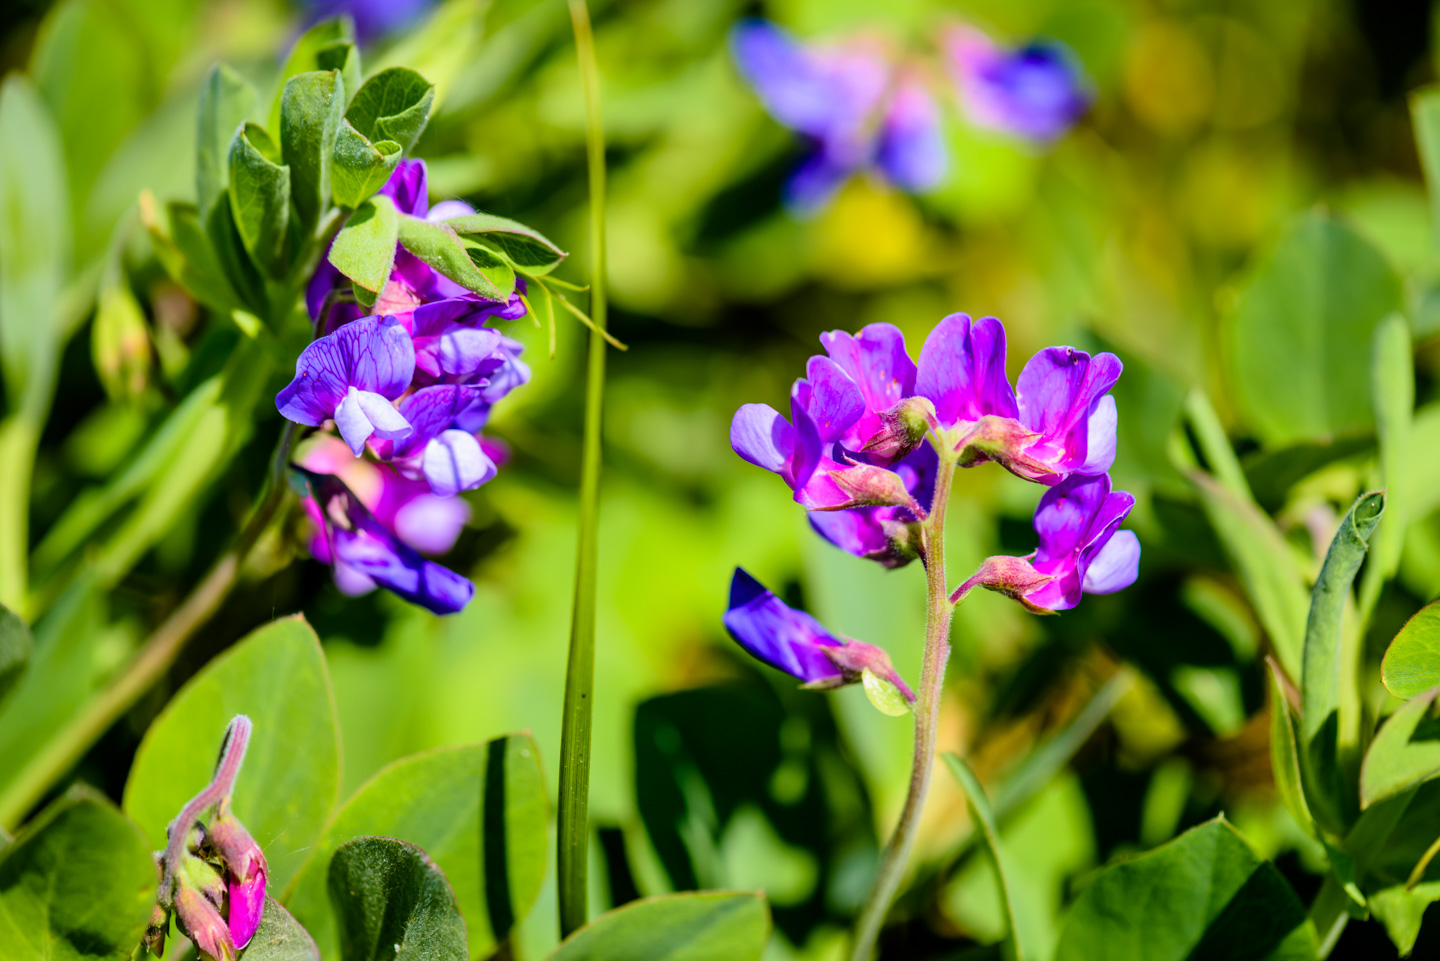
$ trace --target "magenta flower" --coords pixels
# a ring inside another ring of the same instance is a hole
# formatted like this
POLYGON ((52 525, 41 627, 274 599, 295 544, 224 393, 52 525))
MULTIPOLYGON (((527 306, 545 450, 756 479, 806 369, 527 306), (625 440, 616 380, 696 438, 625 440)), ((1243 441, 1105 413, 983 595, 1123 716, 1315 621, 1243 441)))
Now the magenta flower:
POLYGON ((863 404, 861 415, 840 435, 841 442, 848 450, 866 451, 873 438, 886 427, 886 414, 915 392, 916 366, 907 353, 902 333, 894 325, 879 323, 866 326, 853 336, 843 331, 831 331, 821 335, 820 340, 829 357, 854 384, 863 404))
POLYGON ((263 852, 243 826, 230 811, 228 799, 221 803, 218 817, 209 825, 208 838, 227 866, 228 929, 235 948, 242 949, 248 945, 259 925, 263 915, 268 867, 263 852))
POLYGON ((1054 41, 1037 41, 1015 50, 1004 50, 979 31, 966 27, 957 27, 948 32, 946 44, 962 104, 973 123, 982 127, 997 130, 1037 143, 1050 142, 1067 132, 1085 113, 1091 101, 1083 71, 1069 50, 1054 41))
POLYGON ((1131 585, 1137 579, 1141 545, 1133 532, 1119 528, 1135 504, 1134 496, 1125 491, 1112 491, 1110 478, 1105 474, 1094 476, 1073 475, 1043 494, 1033 520, 1039 543, 1036 553, 1024 558, 992 557, 951 596, 957 602, 977 586, 1007 594, 1036 612, 1047 613, 1076 607, 1083 594, 1111 594, 1131 585))
POLYGON ((726 628, 736 642, 755 658, 802 681, 809 688, 828 689, 859 681, 866 669, 894 685, 908 701, 914 702, 913 692, 893 668, 887 655, 882 649, 862 642, 840 638, 829 632, 809 614, 791 608, 742 569, 736 568, 732 581, 729 608, 724 618, 726 628))
POLYGON ((415 354, 411 339, 399 322, 389 316, 361 319, 309 344, 297 360, 295 378, 277 396, 276 405, 282 415, 293 422, 316 427, 333 418, 339 431, 354 454, 359 456, 370 436, 389 440, 403 436, 411 426, 390 402, 408 389, 414 372, 415 354))

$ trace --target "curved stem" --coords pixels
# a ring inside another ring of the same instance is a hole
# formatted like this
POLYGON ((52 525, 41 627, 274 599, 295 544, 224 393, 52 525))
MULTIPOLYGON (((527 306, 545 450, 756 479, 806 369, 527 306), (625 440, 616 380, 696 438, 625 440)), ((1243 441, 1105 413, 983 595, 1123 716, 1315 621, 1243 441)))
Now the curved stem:
POLYGON ((874 884, 858 918, 850 961, 870 961, 883 922, 904 874, 919 827, 933 769, 939 714, 945 668, 950 651, 949 632, 954 605, 949 601, 944 554, 944 522, 955 465, 942 454, 931 512, 923 524, 927 583, 926 638, 919 693, 914 705, 915 743, 909 789, 898 823, 883 852, 874 884))

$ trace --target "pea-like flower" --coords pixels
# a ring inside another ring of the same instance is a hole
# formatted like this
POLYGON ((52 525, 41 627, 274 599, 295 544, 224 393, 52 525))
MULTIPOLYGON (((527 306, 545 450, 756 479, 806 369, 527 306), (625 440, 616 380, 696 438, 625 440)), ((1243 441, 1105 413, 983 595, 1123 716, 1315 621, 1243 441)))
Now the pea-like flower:
POLYGON ((319 426, 331 418, 354 454, 359 457, 368 438, 393 439, 402 437, 411 427, 391 402, 409 388, 414 372, 416 352, 405 328, 394 317, 374 317, 358 320, 309 344, 297 360, 295 378, 276 397, 277 408, 284 417, 302 425, 319 426))
POLYGON ((828 689, 862 681, 866 672, 894 686, 907 702, 914 702, 914 693, 894 669, 885 651, 873 645, 838 637, 827 630, 810 614, 793 609, 742 569, 737 568, 732 579, 729 608, 724 618, 726 629, 737 643, 755 658, 802 681, 807 688, 828 689))
POLYGON ((208 828, 208 840, 227 865, 227 895, 229 932, 235 947, 241 949, 248 945, 260 923, 264 906, 268 868, 264 853, 230 809, 230 801, 228 797, 220 803, 218 815, 208 828))
POLYGON ((1083 594, 1111 594, 1131 585, 1137 579, 1141 545, 1133 531, 1118 530, 1133 507, 1136 499, 1128 492, 1114 491, 1108 474, 1094 476, 1074 475, 1044 493, 1034 516, 1034 526, 1039 542, 1036 552, 1026 557, 992 556, 950 598, 956 603, 977 586, 1008 595, 1040 614, 1076 607, 1083 594))
POLYGON ((403 476, 424 478, 435 495, 450 496, 478 487, 495 476, 498 468, 485 453, 477 437, 473 433, 453 427, 456 417, 482 398, 479 386, 437 385, 423 388, 406 397, 398 409, 412 429, 399 440, 381 440, 373 445, 377 455, 395 465, 403 476))
POLYGON ((957 25, 947 33, 945 44, 963 107, 974 124, 1038 143, 1050 142, 1067 132, 1087 111, 1091 99, 1081 67, 1068 49, 1055 41, 1035 41, 1012 51, 1003 48, 977 29, 957 25))
POLYGON ((786 185, 786 203, 795 213, 810 214, 820 209, 843 183, 857 173, 874 169, 900 190, 922 192, 938 184, 949 162, 939 127, 939 110, 918 73, 893 61, 881 42, 860 36, 842 45, 806 47, 770 22, 752 19, 741 22, 732 32, 732 49, 739 69, 776 121, 804 136, 812 147, 786 185))

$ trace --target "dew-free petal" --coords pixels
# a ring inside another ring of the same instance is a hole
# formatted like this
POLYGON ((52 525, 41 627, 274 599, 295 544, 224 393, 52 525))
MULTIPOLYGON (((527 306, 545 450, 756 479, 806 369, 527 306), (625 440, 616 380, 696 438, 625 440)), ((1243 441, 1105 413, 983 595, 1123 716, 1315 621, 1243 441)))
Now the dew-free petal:
POLYGON ((451 496, 480 486, 497 475, 497 468, 484 453, 474 435, 460 430, 449 429, 442 432, 425 446, 422 458, 422 471, 434 494, 441 496, 451 496))
POLYGON ((733 417, 730 432, 730 441, 733 451, 750 463, 776 473, 782 472, 788 464, 795 447, 795 432, 789 422, 773 408, 766 404, 753 403, 742 405, 733 417))
POLYGON ((1132 585, 1137 578, 1141 550, 1138 538, 1133 531, 1121 530, 1115 532, 1100 550, 1089 560, 1083 581, 1084 593, 1095 594, 1113 593, 1132 585))
POLYGON ((915 392, 933 402, 939 423, 948 427, 960 421, 974 421, 983 416, 1016 417, 1016 399, 1005 373, 1006 340, 1003 325, 991 316, 972 323, 968 314, 948 315, 932 330, 923 347, 917 365, 915 392))
POLYGON ((843 642, 831 634, 809 614, 792 609, 742 569, 737 568, 732 581, 730 607, 723 619, 728 632, 752 656, 807 683, 840 677, 841 672, 821 648, 842 646, 843 642))
POLYGON ((886 112, 877 149, 876 163, 887 179, 901 190, 916 193, 930 189, 940 182, 948 166, 948 151, 941 134, 939 109, 923 85, 915 81, 908 81, 900 85, 893 95, 886 112))

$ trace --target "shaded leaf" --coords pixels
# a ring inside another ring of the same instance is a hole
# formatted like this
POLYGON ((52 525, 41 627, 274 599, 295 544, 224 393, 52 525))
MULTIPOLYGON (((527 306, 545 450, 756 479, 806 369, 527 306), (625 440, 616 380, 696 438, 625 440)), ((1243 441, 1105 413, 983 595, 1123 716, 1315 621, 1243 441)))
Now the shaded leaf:
MULTIPOLYGON (((152 241, 157 257, 170 277, 201 303, 220 314, 227 314, 240 303, 223 266, 215 254, 197 208, 190 204, 167 204, 163 224, 155 209, 153 195, 141 194, 141 216, 152 241)), ((228 212, 228 203, 212 207, 212 216, 222 210, 228 212)))
POLYGON ((396 142, 407 152, 411 149, 426 125, 435 92, 434 86, 420 74, 405 67, 392 67, 381 71, 364 82, 351 100, 345 116, 356 130, 372 142, 387 140, 396 142))
POLYGON ((1080 894, 1065 923, 1056 956, 1057 961, 1185 961, 1192 958, 1224 958, 1228 961, 1299 961, 1316 958, 1315 934, 1297 897, 1273 865, 1257 856, 1240 834, 1223 817, 1204 823, 1146 854, 1105 868, 1080 894))
POLYGON ((265 852, 270 868, 269 883, 281 891, 300 868, 326 825, 335 804, 339 781, 339 736, 331 689, 318 639, 302 616, 279 619, 252 632, 189 681, 150 727, 137 752, 124 793, 124 809, 148 832, 153 848, 162 848, 166 826, 188 799, 210 780, 216 753, 229 720, 236 714, 248 714, 256 725, 234 796, 234 812, 265 852))
POLYGON ((86 792, 61 798, 39 815, 0 857, 0 941, 6 961, 90 961, 129 957, 147 927, 158 883, 154 863, 143 833, 108 802, 86 792))
POLYGON ((465 925, 446 877, 419 847, 392 839, 372 837, 354 840, 337 849, 328 868, 328 889, 339 932, 341 961, 468 961, 465 925))
POLYGON ((398 215, 392 202, 385 195, 376 195, 367 200, 353 213, 337 236, 328 255, 330 263, 357 285, 375 294, 383 290, 393 265, 398 233, 398 215))
POLYGON ((770 929, 768 912, 764 899, 755 893, 700 892, 641 899, 600 916, 567 938, 550 957, 550 961, 758 961, 765 949, 770 929))
POLYGON ((290 194, 299 217, 301 227, 308 233, 313 230, 331 197, 331 161, 345 104, 346 91, 339 70, 303 72, 289 79, 283 88, 279 132, 284 163, 290 168, 291 184, 290 194))
POLYGON ((443 748, 399 760, 374 775, 340 809, 293 884, 286 901, 328 955, 334 953, 337 935, 326 897, 326 872, 332 853, 344 842, 375 834, 415 844, 427 852, 450 882, 466 922, 472 955, 486 956, 534 904, 546 871, 549 811, 537 746, 528 735, 513 735, 481 745, 443 748))
POLYGON ((1440 242, 1440 87, 1432 85, 1413 92, 1410 96, 1410 112, 1418 151, 1430 201, 1432 226, 1436 239, 1440 242))
POLYGON ((384 185, 404 155, 399 144, 385 139, 374 145, 342 118, 331 162, 331 181, 332 197, 336 205, 355 209, 384 185))
POLYGON ((1017 924, 1010 879, 1011 870, 989 801, 975 775, 960 757, 952 752, 944 754, 945 762, 964 790, 972 817, 979 825, 994 863, 1002 895, 1001 900, 1013 945, 1014 961, 1038 957, 1035 951, 1028 943, 1028 937, 1022 928, 1017 924))
POLYGON ((243 961, 320 961, 320 953, 309 933, 280 903, 267 895, 260 925, 242 955, 243 961))
POLYGON ((1278 664, 1267 658, 1269 666, 1271 727, 1271 759, 1273 778, 1282 801, 1298 825, 1308 834, 1315 835, 1313 819, 1305 799, 1299 764, 1299 744, 1296 729, 1297 719, 1285 692, 1278 664))
POLYGON ((1435 688, 1405 703, 1388 718, 1376 734, 1366 753, 1360 779, 1360 796, 1362 808, 1398 794, 1440 774, 1440 718, 1436 717, 1435 703, 1440 688, 1435 688))
POLYGON ((449 226, 406 215, 399 215, 399 241, 408 251, 440 273, 486 299, 497 301, 506 301, 514 290, 515 276, 513 269, 495 253, 472 241, 463 241, 449 226))
POLYGON ((1440 600, 1427 605, 1409 619, 1393 639, 1382 661, 1381 674, 1383 684, 1390 693, 1399 698, 1409 698, 1440 685, 1440 600))
POLYGON ((283 165, 280 148, 263 128, 247 122, 232 140, 229 155, 230 173, 229 196, 235 226, 244 246, 256 263, 275 276, 283 264, 284 241, 288 230, 291 168, 283 165))
POLYGON ((229 181, 228 148, 240 125, 252 115, 256 107, 257 93, 247 80, 223 62, 213 67, 201 89, 197 114, 196 160, 196 183, 200 219, 204 220, 218 200, 225 196, 229 181))
POLYGON ((532 273, 542 275, 554 269, 567 255, 552 242, 538 232, 515 221, 489 214, 478 213, 443 221, 446 225, 462 236, 468 236, 496 249, 507 257, 511 263, 532 273))

